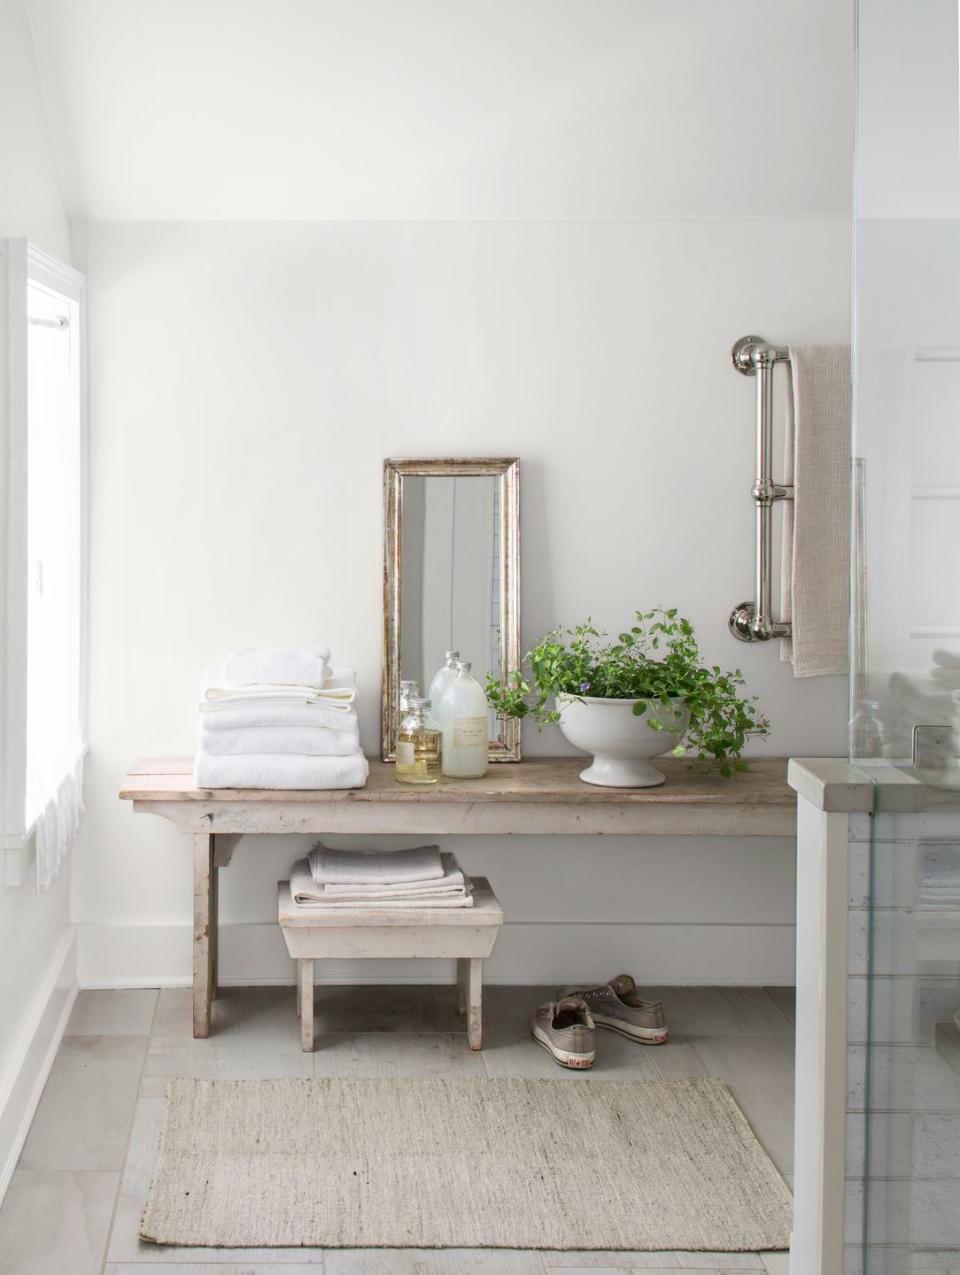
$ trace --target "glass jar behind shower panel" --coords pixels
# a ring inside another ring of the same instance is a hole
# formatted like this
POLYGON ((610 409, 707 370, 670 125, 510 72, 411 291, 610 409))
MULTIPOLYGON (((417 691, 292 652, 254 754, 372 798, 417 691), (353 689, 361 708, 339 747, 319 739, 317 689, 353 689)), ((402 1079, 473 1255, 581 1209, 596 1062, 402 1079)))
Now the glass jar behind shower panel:
POLYGON ((484 690, 470 674, 471 666, 469 662, 459 661, 456 676, 449 684, 444 694, 442 707, 443 747, 442 769, 445 776, 460 778, 480 778, 487 772, 489 761, 489 718, 484 690))
POLYGON ((878 715, 879 701, 857 700, 856 710, 848 725, 850 745, 853 757, 857 759, 881 758, 883 754, 884 734, 883 724, 878 715))
POLYGON ((460 660, 460 653, 456 651, 446 651, 444 657, 444 664, 432 679, 429 690, 429 697, 433 706, 433 714, 441 729, 445 726, 444 718, 443 697, 446 691, 457 675, 457 665, 460 660))
POLYGON ((429 712, 431 702, 427 699, 414 697, 410 701, 399 728, 396 750, 395 777, 400 782, 419 784, 437 783, 441 775, 442 743, 442 733, 429 712))

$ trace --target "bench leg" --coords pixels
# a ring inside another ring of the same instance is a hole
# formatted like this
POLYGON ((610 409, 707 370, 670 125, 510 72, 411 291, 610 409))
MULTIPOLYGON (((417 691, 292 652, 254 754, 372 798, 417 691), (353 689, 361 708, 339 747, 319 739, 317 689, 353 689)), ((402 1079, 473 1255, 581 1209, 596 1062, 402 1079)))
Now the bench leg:
POLYGON ((211 1000, 216 999, 218 994, 219 958, 219 868, 214 861, 211 867, 210 897, 211 901, 210 906, 211 915, 210 938, 211 955, 210 959, 211 975, 211 1000))
POLYGON ((215 944, 210 938, 216 931, 217 919, 214 907, 212 880, 214 837, 210 833, 194 835, 194 927, 193 950, 193 1034, 195 1038, 207 1038, 210 1033, 211 1007, 211 993, 213 978, 213 953, 215 944))
POLYGON ((456 964, 457 972, 457 1004, 459 1015, 464 1016, 467 1012, 470 958, 457 958, 456 964))
POLYGON ((309 1052, 314 1049, 314 963, 312 958, 298 958, 298 983, 302 1050, 309 1052))
POLYGON ((482 1050, 482 976, 483 962, 481 958, 468 958, 461 963, 468 966, 467 981, 467 1030, 470 1050, 482 1050))

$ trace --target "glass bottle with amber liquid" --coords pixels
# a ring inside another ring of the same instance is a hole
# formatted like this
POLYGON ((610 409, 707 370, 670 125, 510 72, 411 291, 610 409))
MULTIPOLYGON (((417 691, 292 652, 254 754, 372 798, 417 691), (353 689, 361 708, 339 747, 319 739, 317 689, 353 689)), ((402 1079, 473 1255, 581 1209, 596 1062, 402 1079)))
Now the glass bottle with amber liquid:
POLYGON ((396 749, 395 776, 399 782, 418 784, 431 784, 439 781, 442 770, 442 732, 430 715, 430 699, 410 698, 407 712, 400 724, 396 749))

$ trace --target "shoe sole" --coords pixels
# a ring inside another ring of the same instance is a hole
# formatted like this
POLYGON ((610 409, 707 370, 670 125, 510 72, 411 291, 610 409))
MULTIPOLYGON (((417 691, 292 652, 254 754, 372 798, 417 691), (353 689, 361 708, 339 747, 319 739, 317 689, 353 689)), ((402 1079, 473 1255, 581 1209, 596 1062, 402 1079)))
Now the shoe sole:
POLYGON ((579 1070, 589 1069, 593 1065, 595 1058, 595 1051, 588 1053, 576 1053, 565 1050, 553 1044, 540 1029, 535 1026, 531 1030, 532 1038, 549 1053, 559 1065, 572 1069, 579 1070))
POLYGON ((615 1020, 608 1019, 598 1015, 594 1011, 593 1016, 595 1026, 600 1029, 613 1031, 637 1043, 654 1046, 666 1043, 669 1038, 669 1028, 654 1028, 632 1027, 615 1020))

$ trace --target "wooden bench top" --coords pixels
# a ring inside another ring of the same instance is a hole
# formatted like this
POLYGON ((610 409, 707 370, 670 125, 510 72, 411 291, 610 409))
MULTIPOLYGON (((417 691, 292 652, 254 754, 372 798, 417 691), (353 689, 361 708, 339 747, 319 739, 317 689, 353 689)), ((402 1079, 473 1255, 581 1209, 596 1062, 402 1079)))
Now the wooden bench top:
POLYGON ((684 759, 659 758, 657 764, 668 777, 665 785, 643 789, 609 789, 584 783, 578 777, 588 758, 534 758, 515 764, 495 763, 481 780, 444 779, 430 786, 398 783, 393 764, 371 759, 369 780, 363 789, 323 790, 198 789, 193 782, 191 757, 138 759, 131 767, 118 796, 133 803, 136 811, 160 814, 185 831, 230 834, 296 832, 429 834, 482 833, 493 835, 519 833, 729 835, 795 835, 796 796, 787 783, 787 759, 752 760, 749 771, 729 779, 693 770, 684 759))
POLYGON ((472 881, 474 906, 470 908, 425 909, 407 908, 365 910, 360 909, 322 910, 296 904, 292 899, 289 880, 278 881, 278 919, 281 927, 303 929, 357 927, 396 927, 499 926, 503 924, 503 911, 486 877, 473 877, 472 881))

